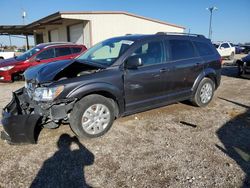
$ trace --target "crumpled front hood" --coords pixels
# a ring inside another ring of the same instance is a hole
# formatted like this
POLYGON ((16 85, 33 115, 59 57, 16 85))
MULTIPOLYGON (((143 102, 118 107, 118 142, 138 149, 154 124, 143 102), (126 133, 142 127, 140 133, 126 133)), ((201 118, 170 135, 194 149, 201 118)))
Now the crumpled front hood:
POLYGON ((0 67, 10 66, 14 66, 15 65, 22 62, 23 61, 18 61, 14 58, 8 58, 10 59, 1 60, 0 63, 0 67))
POLYGON ((82 62, 75 59, 71 60, 65 60, 53 62, 45 64, 43 64, 30 68, 24 72, 24 76, 26 81, 29 82, 31 81, 34 82, 42 84, 40 83, 45 83, 49 82, 56 81, 55 79, 57 75, 66 70, 67 70, 67 74, 70 78, 72 76, 71 73, 74 72, 75 72, 76 68, 75 69, 71 69, 73 65, 77 65, 79 66, 78 69, 87 69, 91 67, 95 67, 95 69, 98 68, 105 68, 104 66, 97 64, 89 62, 82 62))
POLYGON ((66 67, 73 63, 76 60, 61 60, 63 61, 58 61, 50 63, 42 64, 28 69, 24 72, 24 76, 26 81, 30 81, 33 80, 39 83, 47 82, 52 81, 56 75, 57 74, 66 67))

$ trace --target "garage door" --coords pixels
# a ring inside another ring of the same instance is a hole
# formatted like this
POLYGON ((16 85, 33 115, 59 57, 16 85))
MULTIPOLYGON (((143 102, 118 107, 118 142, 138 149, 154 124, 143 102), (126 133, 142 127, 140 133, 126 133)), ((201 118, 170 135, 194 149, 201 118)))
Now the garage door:
POLYGON ((57 29, 53 30, 51 30, 50 33, 50 42, 58 42, 59 40, 59 34, 57 29))
POLYGON ((77 44, 83 44, 83 24, 78 24, 70 26, 69 27, 69 41, 77 44))

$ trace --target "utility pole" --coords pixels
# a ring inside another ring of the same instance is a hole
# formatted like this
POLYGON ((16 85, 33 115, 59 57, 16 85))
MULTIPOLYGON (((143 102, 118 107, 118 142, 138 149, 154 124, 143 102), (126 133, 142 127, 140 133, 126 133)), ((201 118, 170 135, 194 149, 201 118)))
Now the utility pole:
MULTIPOLYGON (((27 15, 25 10, 23 8, 22 10, 22 17, 23 25, 25 25, 25 20, 27 15)), ((28 35, 26 35, 26 50, 29 50, 29 44, 28 35)))
POLYGON ((22 17, 23 25, 25 25, 26 11, 24 10, 22 10, 22 17))
POLYGON ((9 43, 11 49, 12 44, 11 35, 9 33, 9 43))
POLYGON ((213 7, 205 8, 210 11, 210 15, 209 28, 208 38, 212 40, 212 25, 213 11, 218 10, 218 8, 214 6, 213 7))

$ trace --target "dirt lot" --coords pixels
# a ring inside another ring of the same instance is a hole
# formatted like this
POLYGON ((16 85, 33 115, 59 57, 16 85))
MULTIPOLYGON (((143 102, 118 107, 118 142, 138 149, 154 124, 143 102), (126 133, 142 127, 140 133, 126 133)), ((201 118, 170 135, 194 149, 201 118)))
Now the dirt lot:
MULTIPOLYGON (((37 145, 11 146, 0 140, 0 187, 56 187, 84 187, 88 186, 99 187, 225 187, 250 187, 250 80, 236 77, 236 67, 228 65, 224 67, 221 87, 217 90, 214 100, 207 108, 197 108, 187 104, 180 103, 130 116, 117 120, 109 132, 101 138, 88 140, 79 140, 74 138, 69 126, 63 126, 54 130, 42 130, 37 145), (191 123, 198 127, 184 125, 180 121, 191 123)), ((11 84, 0 84, 0 110, 10 100, 12 91, 24 85, 22 81, 11 84)))

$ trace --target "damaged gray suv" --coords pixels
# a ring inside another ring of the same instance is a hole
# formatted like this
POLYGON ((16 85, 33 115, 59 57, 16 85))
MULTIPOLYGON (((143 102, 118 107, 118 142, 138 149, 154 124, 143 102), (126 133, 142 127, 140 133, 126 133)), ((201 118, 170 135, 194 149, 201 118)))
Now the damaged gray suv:
POLYGON ((162 106, 178 101, 191 100, 196 106, 205 107, 212 99, 215 91, 220 84, 221 72, 221 58, 209 39, 201 35, 160 33, 153 35, 130 35, 108 39, 94 46, 74 60, 67 60, 44 64, 29 69, 24 73, 25 79, 25 87, 14 92, 12 101, 4 108, 2 122, 4 130, 1 134, 1 138, 12 143, 36 143, 40 128, 56 128, 62 124, 69 124, 74 133, 80 137, 99 137, 108 131, 116 118, 162 106))

